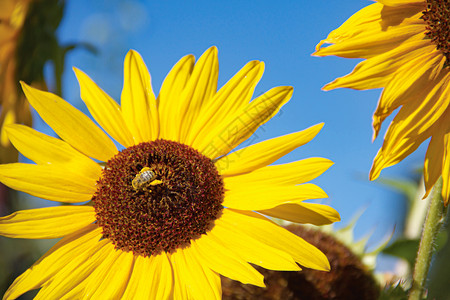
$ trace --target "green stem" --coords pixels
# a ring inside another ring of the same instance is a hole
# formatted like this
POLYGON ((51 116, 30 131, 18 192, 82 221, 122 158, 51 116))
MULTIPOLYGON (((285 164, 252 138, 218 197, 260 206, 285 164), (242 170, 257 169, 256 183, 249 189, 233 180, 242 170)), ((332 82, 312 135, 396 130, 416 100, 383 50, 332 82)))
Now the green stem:
POLYGON ((447 207, 444 207, 441 193, 442 189, 442 178, 439 178, 434 186, 430 196, 431 198, 430 204, 427 216, 425 221, 421 239, 414 269, 413 282, 409 296, 409 300, 419 300, 423 299, 423 295, 425 290, 425 286, 428 272, 432 256, 435 250, 435 239, 444 221, 447 210, 447 207))

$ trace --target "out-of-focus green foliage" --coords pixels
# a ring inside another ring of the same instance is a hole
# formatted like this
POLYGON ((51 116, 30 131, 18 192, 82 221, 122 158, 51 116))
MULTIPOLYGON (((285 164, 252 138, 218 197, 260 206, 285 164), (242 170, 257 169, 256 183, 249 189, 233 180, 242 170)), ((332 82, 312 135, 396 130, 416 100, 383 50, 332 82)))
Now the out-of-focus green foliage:
POLYGON ((418 184, 417 180, 405 179, 400 179, 382 178, 382 177, 376 180, 378 181, 376 182, 381 183, 394 189, 401 193, 405 196, 408 201, 408 203, 411 207, 414 201, 416 201, 418 190, 418 184))
POLYGON ((96 50, 93 46, 86 43, 72 43, 64 45, 60 44, 57 37, 57 29, 63 17, 65 1, 59 0, 36 0, 31 3, 29 11, 24 24, 23 32, 20 37, 19 44, 16 55, 18 63, 18 79, 26 82, 30 84, 35 81, 43 81, 44 77, 43 73, 44 65, 48 62, 53 62, 56 93, 60 96, 62 93, 61 80, 64 68, 66 54, 70 51, 78 47, 82 47, 96 54, 96 50))
MULTIPOLYGON (((405 259, 408 263, 411 269, 414 267, 417 252, 419 247, 420 239, 412 239, 400 238, 390 245, 383 250, 383 253, 398 257, 399 258, 405 259)), ((447 242, 448 233, 445 231, 443 231, 438 234, 436 241, 436 251, 438 251, 443 248, 443 247, 447 242)))
MULTIPOLYGON (((420 207, 426 200, 421 199, 422 193, 419 188, 419 181, 410 179, 392 179, 380 178, 377 181, 403 194, 407 201, 407 216, 405 220, 404 229, 400 237, 382 251, 385 254, 391 255, 406 260, 411 271, 413 270, 420 241, 420 230, 418 231, 419 235, 413 238, 406 236, 407 227, 412 225, 421 226, 423 222, 422 218, 425 214, 426 208, 420 207), (420 215, 422 211, 423 215, 420 215)), ((449 272, 450 268, 450 244, 447 239, 450 233, 450 224, 446 223, 442 231, 438 234, 435 242, 436 252, 433 259, 428 276, 427 294, 427 299, 450 300, 449 272)), ((394 286, 388 286, 381 294, 380 299, 407 299, 407 288, 406 291, 401 283, 394 286)), ((407 278, 407 281, 411 278, 407 278)))
MULTIPOLYGON (((447 243, 443 246, 441 250, 437 252, 433 261, 431 267, 429 275, 429 296, 428 294, 429 299, 450 300, 450 287, 449 283, 450 279, 450 243, 447 239, 447 243)), ((444 226, 444 232, 450 235, 450 222, 448 222, 448 214, 447 216, 447 222, 444 226)))
POLYGON ((400 283, 395 286, 389 286, 382 290, 380 295, 379 300, 406 300, 408 296, 406 290, 404 290, 400 283))
MULTIPOLYGON (((18 48, 16 53, 17 65, 17 77, 22 80, 28 83, 44 80, 43 70, 45 64, 49 61, 57 62, 59 58, 61 50, 56 34, 57 29, 63 16, 64 6, 64 1, 54 0, 38 0, 30 3, 30 7, 24 23, 23 29, 18 42, 18 48)), ((58 65, 55 63, 55 67, 58 65)))
MULTIPOLYGON (((14 7, 26 7, 23 21, 11 39, 7 39, 1 46, 10 47, 6 50, 13 49, 4 56, 4 61, 0 62, 1 69, 0 78, 5 79, 0 81, 0 102, 2 115, 0 122, 0 128, 5 120, 4 114, 10 110, 14 116, 10 123, 22 123, 31 126, 31 117, 29 107, 20 87, 19 80, 24 81, 40 89, 47 89, 47 85, 44 79, 44 68, 49 62, 53 68, 53 83, 47 83, 55 89, 55 93, 62 95, 62 78, 66 54, 80 45, 92 52, 96 50, 91 46, 85 43, 76 43, 61 45, 56 32, 64 16, 65 1, 59 0, 31 0, 27 1, 1 0, 0 1, 10 1, 8 8, 12 6, 11 15, 15 13, 14 7)), ((14 239, 0 237, 0 294, 2 296, 13 280, 29 267, 44 253, 40 246, 48 242, 44 241, 14 239)), ((4 186, 0 186, 0 216, 7 215, 14 211, 24 209, 24 194, 9 190, 4 186)), ((0 145, 0 159, 2 163, 7 163, 17 161, 17 152, 10 143, 0 145)), ((9 26, 14 17, 7 15, 5 10, 4 19, 0 19, 0 25, 9 26)), ((35 291, 22 296, 20 299, 32 299, 35 291)))

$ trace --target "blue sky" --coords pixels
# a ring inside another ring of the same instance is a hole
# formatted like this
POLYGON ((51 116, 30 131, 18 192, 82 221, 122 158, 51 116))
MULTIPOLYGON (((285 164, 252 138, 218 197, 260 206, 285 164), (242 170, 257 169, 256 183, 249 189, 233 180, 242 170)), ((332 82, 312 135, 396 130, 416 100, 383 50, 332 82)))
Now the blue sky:
MULTIPOLYGON (((119 101, 122 84, 122 63, 128 49, 135 49, 142 55, 150 71, 154 90, 158 91, 165 76, 176 61, 185 55, 191 53, 198 57, 213 44, 219 48, 219 88, 248 61, 255 59, 265 61, 265 73, 255 92, 256 96, 275 86, 290 85, 294 87, 294 94, 290 102, 284 106, 280 114, 257 131, 258 141, 304 129, 318 123, 326 123, 321 133, 310 143, 285 156, 278 162, 287 162, 315 156, 327 157, 336 163, 331 169, 314 181, 328 193, 330 198, 323 201, 337 209, 342 218, 341 226, 349 222, 354 215, 365 209, 356 229, 357 237, 373 232, 371 241, 374 246, 400 224, 404 213, 404 203, 397 194, 377 183, 367 181, 372 161, 381 144, 386 124, 380 137, 372 144, 371 119, 381 90, 357 91, 340 89, 328 92, 321 91, 321 87, 328 82, 351 71, 358 61, 333 57, 319 58, 310 56, 317 43, 354 13, 371 2, 362 0, 328 1, 229 1, 98 1, 67 1, 66 12, 59 31, 61 43, 86 42, 93 44, 99 51, 96 56, 81 48, 68 54, 64 79, 64 98, 82 110, 87 111, 79 96, 79 87, 71 68, 75 66, 84 71, 115 99, 119 101)), ((382 176, 405 178, 421 166, 426 148, 422 146, 414 154, 398 165, 382 171, 382 176)), ((38 119, 35 124, 38 129, 47 131, 38 119)))

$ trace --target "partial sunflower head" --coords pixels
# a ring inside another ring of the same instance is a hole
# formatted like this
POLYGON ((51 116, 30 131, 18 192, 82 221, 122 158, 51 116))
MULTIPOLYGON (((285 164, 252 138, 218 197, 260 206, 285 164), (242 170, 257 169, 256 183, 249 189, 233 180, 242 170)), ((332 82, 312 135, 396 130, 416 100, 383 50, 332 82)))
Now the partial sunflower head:
POLYGON ((263 276, 248 263, 275 270, 301 270, 299 265, 318 270, 330 270, 328 260, 320 250, 271 221, 266 215, 301 223, 328 224, 339 220, 339 214, 328 206, 303 201, 327 196, 321 188, 308 182, 326 171, 333 163, 325 158, 310 158, 286 164, 270 165, 285 154, 310 141, 322 129, 322 124, 297 132, 233 150, 276 114, 292 95, 292 87, 276 87, 251 101, 254 90, 264 71, 264 63, 257 61, 249 62, 217 92, 218 69, 217 48, 211 47, 195 63, 192 55, 181 58, 164 80, 158 98, 153 92, 150 75, 140 55, 132 50, 125 57, 124 82, 120 106, 82 71, 75 69, 81 90, 81 97, 100 128, 88 117, 56 95, 21 84, 30 103, 61 139, 50 137, 23 125, 10 125, 7 129, 11 141, 21 153, 37 164, 14 163, 0 166, 0 181, 12 188, 49 200, 77 204, 21 211, 0 219, 0 235, 17 238, 63 238, 29 269, 17 278, 5 294, 5 299, 13 299, 30 290, 40 288, 37 298, 52 299, 89 297, 107 299, 218 299, 221 295, 220 275, 248 284, 264 287, 263 276), (124 147, 120 152, 112 139, 124 147))
POLYGON ((373 262, 375 253, 365 253, 364 248, 367 238, 356 243, 353 239, 354 221, 345 228, 335 231, 328 225, 320 229, 296 224, 290 224, 284 227, 317 247, 326 255, 330 262, 331 272, 322 272, 308 268, 298 272, 283 272, 256 268, 265 275, 266 289, 255 286, 247 286, 227 278, 222 278, 224 299, 259 299, 270 300, 274 299, 297 300, 307 300, 312 299, 321 300, 332 299, 361 300, 377 300, 380 293, 380 286, 373 275, 373 264, 367 265, 364 261, 371 256, 373 262), (325 233, 324 228, 330 229, 325 233))
POLYGON ((442 195, 447 206, 450 194, 450 56, 449 37, 450 5, 447 1, 427 0, 379 0, 360 10, 318 44, 314 55, 319 56, 335 55, 348 58, 361 58, 365 59, 354 68, 353 72, 326 85, 325 90, 344 87, 360 90, 376 88, 384 88, 373 117, 374 139, 378 135, 383 121, 398 108, 400 109, 390 124, 384 139, 384 143, 374 160, 370 175, 371 180, 378 178, 382 169, 396 164, 416 150, 420 144, 431 137, 424 165, 424 176, 427 196, 441 174, 443 179, 442 195), (324 42, 332 45, 323 48, 324 42))

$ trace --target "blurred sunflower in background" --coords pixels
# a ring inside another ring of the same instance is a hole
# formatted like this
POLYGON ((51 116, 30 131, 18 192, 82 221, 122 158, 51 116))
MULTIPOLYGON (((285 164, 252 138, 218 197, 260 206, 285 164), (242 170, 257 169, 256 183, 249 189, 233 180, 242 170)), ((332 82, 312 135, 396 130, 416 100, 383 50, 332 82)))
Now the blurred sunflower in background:
POLYGON ((379 299, 381 288, 384 282, 380 274, 374 275, 377 257, 387 242, 384 243, 374 250, 368 253, 366 247, 369 236, 358 241, 354 240, 353 235, 356 219, 343 228, 336 230, 330 225, 321 227, 307 225, 289 224, 284 227, 291 232, 299 236, 320 249, 327 257, 331 266, 330 272, 322 272, 310 269, 305 269, 300 272, 286 272, 267 270, 257 267, 265 276, 266 289, 254 286, 247 286, 227 278, 222 278, 225 300, 238 299, 273 300, 277 299, 290 300, 329 300, 333 299, 360 300, 374 300, 379 299))
POLYGON ((334 55, 347 58, 361 58, 366 59, 358 64, 351 73, 324 86, 324 90, 344 87, 360 90, 378 88, 384 88, 373 117, 374 140, 379 133, 383 121, 396 109, 400 108, 387 129, 383 145, 374 160, 370 175, 371 180, 376 179, 384 168, 395 165, 417 149, 420 144, 431 137, 424 164, 424 177, 427 196, 433 186, 441 175, 443 180, 442 195, 447 206, 450 193, 450 60, 450 5, 448 1, 422 0, 377 0, 377 2, 358 11, 317 45, 314 55, 319 56, 334 55), (324 43, 332 44, 326 48, 321 47, 324 43))
POLYGON ((4 125, 15 123, 19 123, 31 125, 31 115, 28 104, 23 95, 19 90, 18 67, 16 56, 20 43, 20 39, 31 0, 6 0, 0 2, 0 103, 1 107, 0 122, 0 161, 3 163, 17 161, 17 152, 9 142, 4 131, 4 125))
MULTIPOLYGON (((1 0, 0 5, 0 163, 9 163, 18 161, 18 153, 8 139, 5 128, 9 124, 23 124, 31 126, 32 118, 29 105, 20 87, 19 80, 23 80, 29 84, 40 89, 47 90, 47 85, 44 79, 44 66, 51 62, 49 70, 54 70, 54 78, 48 85, 56 87, 56 92, 61 93, 61 79, 63 71, 64 55, 68 50, 73 49, 73 44, 66 47, 61 47, 56 36, 56 31, 63 15, 64 1, 56 0, 1 0)), ((37 246, 33 241, 0 239, 0 248, 2 252, 0 259, 0 290, 4 291, 12 281, 12 277, 23 269, 22 264, 27 265, 34 261, 33 257, 37 246)), ((23 206, 22 197, 0 184, 0 215, 4 216, 23 206)))
POLYGON ((163 82, 159 96, 155 97, 147 68, 138 52, 130 51, 125 58, 123 87, 120 106, 80 70, 75 69, 81 91, 81 97, 95 120, 107 133, 109 137, 88 117, 56 95, 23 84, 24 91, 30 103, 61 139, 50 137, 23 125, 9 125, 6 130, 11 141, 18 150, 37 164, 14 163, 0 166, 0 181, 12 188, 49 200, 77 204, 20 211, 0 219, 0 234, 8 237, 34 239, 63 238, 29 269, 16 279, 5 294, 4 299, 15 299, 27 291, 40 288, 37 299, 70 299, 84 296, 106 299, 219 299, 221 295, 220 275, 245 283, 264 287, 263 276, 248 263, 268 269, 299 271, 299 265, 316 270, 329 270, 330 266, 326 256, 314 246, 265 217, 270 216, 295 222, 322 225, 340 220, 339 214, 329 206, 304 202, 304 200, 328 197, 321 188, 308 182, 326 171, 333 163, 326 158, 310 158, 286 164, 267 166, 284 155, 313 139, 324 125, 318 124, 305 130, 247 146, 233 152, 262 125, 274 116, 291 97, 292 87, 283 86, 274 88, 251 101, 254 90, 263 73, 264 63, 252 60, 217 92, 218 69, 217 48, 211 47, 195 64, 193 55, 185 56, 176 64, 163 82), (120 152, 111 137, 125 148, 120 152))

